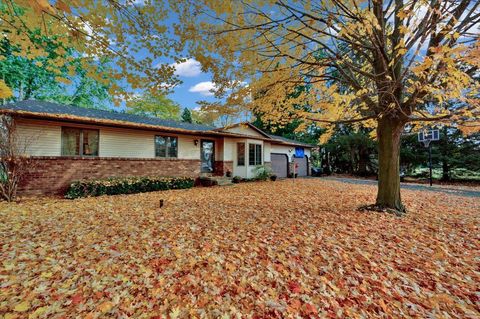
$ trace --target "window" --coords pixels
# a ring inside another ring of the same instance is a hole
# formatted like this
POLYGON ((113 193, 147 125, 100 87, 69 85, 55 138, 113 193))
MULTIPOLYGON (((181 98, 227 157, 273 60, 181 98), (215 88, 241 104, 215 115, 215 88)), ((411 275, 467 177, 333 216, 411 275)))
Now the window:
POLYGON ((163 136, 155 136, 155 156, 157 157, 168 158, 175 158, 177 157, 178 147, 178 141, 177 137, 163 136))
POLYGON ((97 130, 66 127, 62 127, 62 156, 98 156, 99 142, 99 131, 97 130))
POLYGON ((258 144, 249 144, 249 165, 253 166, 256 165, 261 165, 262 163, 262 145, 258 144))
POLYGON ((244 166, 245 164, 245 143, 237 143, 237 166, 244 166))

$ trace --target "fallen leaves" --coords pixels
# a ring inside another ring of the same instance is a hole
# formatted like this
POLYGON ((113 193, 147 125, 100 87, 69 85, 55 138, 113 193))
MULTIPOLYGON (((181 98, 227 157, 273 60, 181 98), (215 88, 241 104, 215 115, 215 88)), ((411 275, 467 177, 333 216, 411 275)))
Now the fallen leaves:
POLYGON ((30 308, 30 303, 27 301, 23 301, 15 306, 13 310, 16 312, 25 312, 29 310, 30 308))
POLYGON ((100 311, 100 312, 105 313, 110 311, 114 306, 114 304, 112 302, 106 301, 102 303, 96 308, 100 311))
POLYGON ((475 318, 480 314, 478 294, 480 242, 478 225, 480 206, 478 199, 441 194, 406 191, 402 194, 409 210, 407 217, 399 218, 387 214, 358 212, 354 208, 374 201, 375 188, 314 179, 234 185, 230 187, 201 188, 155 193, 80 199, 76 200, 38 199, 16 204, 0 203, 0 318, 84 318, 115 317, 176 318, 201 317, 236 318, 240 316, 253 318, 288 317, 322 318, 403 317, 442 317, 475 318), (161 210, 157 206, 159 195, 167 204, 161 210))

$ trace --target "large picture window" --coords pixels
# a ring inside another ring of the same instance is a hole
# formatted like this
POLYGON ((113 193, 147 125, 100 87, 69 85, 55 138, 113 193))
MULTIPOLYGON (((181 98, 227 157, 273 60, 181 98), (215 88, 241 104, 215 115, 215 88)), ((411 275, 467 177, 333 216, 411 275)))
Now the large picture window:
POLYGON ((67 127, 62 127, 62 156, 98 156, 99 142, 99 132, 98 130, 67 127))
POLYGON ((177 137, 164 136, 160 136, 158 135, 156 136, 155 137, 155 156, 157 157, 168 158, 176 158, 178 153, 178 141, 177 137))
POLYGON ((262 145, 260 144, 249 144, 249 164, 250 166, 261 165, 262 163, 262 145))
POLYGON ((245 164, 245 143, 237 143, 237 166, 244 166, 245 164))

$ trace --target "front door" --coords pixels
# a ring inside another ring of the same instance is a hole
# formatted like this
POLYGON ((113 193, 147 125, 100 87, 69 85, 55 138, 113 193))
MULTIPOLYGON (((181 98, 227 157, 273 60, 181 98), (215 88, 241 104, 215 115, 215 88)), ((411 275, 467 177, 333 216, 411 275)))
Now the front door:
POLYGON ((213 173, 214 171, 214 155, 215 151, 214 147, 215 147, 214 141, 210 140, 201 140, 201 172, 204 173, 213 173))

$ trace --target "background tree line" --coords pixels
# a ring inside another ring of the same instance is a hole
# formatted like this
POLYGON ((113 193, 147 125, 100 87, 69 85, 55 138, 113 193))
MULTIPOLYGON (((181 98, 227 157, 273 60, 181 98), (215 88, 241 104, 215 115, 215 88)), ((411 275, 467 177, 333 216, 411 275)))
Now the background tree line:
MULTIPOLYGON (((46 47, 46 55, 34 57, 28 57, 22 54, 20 46, 12 44, 7 38, 0 39, 0 78, 7 86, 12 95, 2 98, 1 103, 6 103, 32 99, 90 108, 108 110, 113 111, 114 92, 112 88, 121 85, 120 81, 114 77, 108 59, 83 56, 73 48, 63 47, 61 43, 55 41, 55 36, 46 36, 33 32, 30 37, 39 45, 46 47), (92 68, 103 74, 101 78, 92 74, 92 68)), ((118 111, 133 114, 194 123, 213 125, 216 119, 215 114, 185 108, 182 113, 181 106, 162 93, 146 91, 133 95, 126 103, 126 108, 118 111)))
MULTIPOLYGON (((319 140, 325 130, 313 125, 303 131, 297 132, 297 128, 303 123, 299 120, 293 121, 282 127, 264 122, 261 115, 257 114, 254 125, 268 133, 278 135, 302 142, 318 145, 312 154, 312 163, 314 167, 321 167, 325 173, 348 174, 358 176, 375 176, 378 172, 378 160, 377 141, 371 136, 372 130, 361 126, 356 127, 347 124, 337 125, 333 134, 326 143, 319 144, 319 140)), ((434 178, 445 181, 460 180, 480 180, 480 133, 474 133, 466 136, 456 127, 440 127, 440 140, 432 143, 432 160, 434 171, 434 178)), ((428 173, 428 150, 423 144, 418 142, 417 132, 405 132, 401 137, 400 159, 401 175, 416 178, 426 178, 428 173)))

